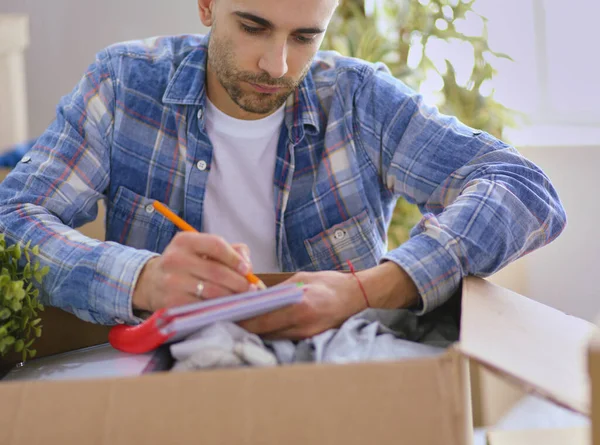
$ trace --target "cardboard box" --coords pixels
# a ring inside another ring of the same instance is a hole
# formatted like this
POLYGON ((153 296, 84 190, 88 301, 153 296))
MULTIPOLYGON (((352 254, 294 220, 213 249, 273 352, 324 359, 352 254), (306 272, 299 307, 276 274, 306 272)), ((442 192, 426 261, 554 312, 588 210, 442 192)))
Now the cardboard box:
POLYGON ((600 445, 600 334, 595 333, 590 343, 588 354, 588 362, 592 388, 591 405, 592 435, 592 443, 595 445, 600 445))
POLYGON ((508 431, 500 431, 488 433, 487 438, 488 445, 591 445, 590 429, 581 427, 583 428, 554 429, 540 430, 508 431))
POLYGON ((438 358, 340 365, 297 365, 263 369, 216 370, 191 373, 166 373, 130 378, 91 381, 0 383, 0 443, 12 445, 80 443, 91 444, 174 444, 195 443, 218 444, 339 444, 392 443, 466 445, 472 444, 472 421, 469 389, 468 358, 553 401, 587 415, 590 409, 585 353, 589 336, 596 330, 594 326, 477 278, 466 278, 462 284, 461 341, 438 358))

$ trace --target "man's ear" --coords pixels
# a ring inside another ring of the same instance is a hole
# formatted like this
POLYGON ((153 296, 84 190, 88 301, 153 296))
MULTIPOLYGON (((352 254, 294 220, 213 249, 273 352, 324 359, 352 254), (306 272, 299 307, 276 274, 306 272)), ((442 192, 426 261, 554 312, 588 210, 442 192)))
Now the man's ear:
POLYGON ((210 27, 214 22, 214 6, 215 0, 198 0, 199 13, 201 21, 206 27, 210 27))

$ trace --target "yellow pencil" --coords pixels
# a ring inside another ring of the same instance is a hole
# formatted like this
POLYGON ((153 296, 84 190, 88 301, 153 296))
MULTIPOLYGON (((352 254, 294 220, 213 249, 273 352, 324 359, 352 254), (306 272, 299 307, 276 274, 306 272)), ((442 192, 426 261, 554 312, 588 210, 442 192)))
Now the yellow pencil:
MULTIPOLYGON (((160 213, 179 228, 184 231, 194 232, 198 232, 197 230, 173 212, 167 207, 163 204, 157 201, 153 201, 153 207, 160 213)), ((255 284, 259 289, 266 289, 266 285, 255 275, 252 273, 247 273, 246 278, 251 284, 255 284)))

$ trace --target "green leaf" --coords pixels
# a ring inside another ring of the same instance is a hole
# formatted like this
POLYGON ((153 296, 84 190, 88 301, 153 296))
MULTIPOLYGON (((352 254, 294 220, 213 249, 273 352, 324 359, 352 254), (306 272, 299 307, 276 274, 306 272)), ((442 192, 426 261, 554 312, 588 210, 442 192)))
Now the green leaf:
POLYGON ((31 326, 35 326, 39 324, 41 322, 41 318, 36 318, 38 319, 34 319, 31 323, 31 326))
POLYGON ((8 320, 7 319, 11 317, 11 313, 10 309, 6 308, 4 308, 0 310, 0 321, 8 320))
POLYGON ((37 256, 40 253, 39 246, 38 247, 37 245, 33 247, 32 252, 33 254, 37 256))
POLYGON ((15 299, 16 297, 17 301, 21 301, 25 298, 26 294, 26 291, 22 288, 15 292, 15 299))
POLYGON ((25 344, 25 348, 27 348, 27 349, 32 345, 35 340, 36 339, 31 339, 25 344))
POLYGON ((16 341, 14 347, 15 352, 22 352, 24 348, 24 341, 21 339, 20 339, 16 341))
POLYGON ((30 358, 35 358, 35 357, 37 353, 37 351, 35 350, 28 350, 30 358))
MULTIPOLYGON (((32 272, 30 263, 28 262, 24 268, 23 269, 23 278, 27 280, 31 279, 32 275, 32 272)), ((29 262, 29 259, 28 260, 29 262)))
POLYGON ((12 252, 12 255, 15 260, 19 260, 21 259, 21 255, 22 253, 20 245, 17 243, 16 243, 12 252))
POLYGON ((17 312, 21 310, 22 308, 22 304, 20 301, 14 300, 16 301, 12 301, 10 306, 13 311, 13 312, 17 312))
POLYGON ((7 336, 7 337, 3 339, 3 340, 7 346, 10 346, 14 344, 15 342, 15 338, 12 336, 7 336))
POLYGON ((24 285, 24 282, 19 280, 20 281, 13 281, 11 285, 13 293, 15 293, 19 290, 22 290, 24 285))

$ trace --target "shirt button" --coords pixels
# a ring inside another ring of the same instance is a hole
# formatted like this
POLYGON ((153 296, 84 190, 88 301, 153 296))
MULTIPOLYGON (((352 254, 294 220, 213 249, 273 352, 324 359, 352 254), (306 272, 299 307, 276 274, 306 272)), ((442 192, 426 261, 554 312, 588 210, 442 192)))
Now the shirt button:
POLYGON ((196 164, 198 169, 201 171, 205 171, 207 169, 207 165, 206 161, 202 160, 200 161, 196 164))
POLYGON ((155 209, 152 204, 150 204, 145 207, 146 212, 150 214, 154 213, 155 209))
POLYGON ((203 108, 200 108, 198 111, 197 116, 198 120, 203 120, 204 116, 204 112, 203 108))
POLYGON ((334 234, 335 239, 340 240, 344 238, 346 234, 346 232, 342 230, 336 230, 334 234))
POLYGON ((21 160, 22 163, 27 163, 31 162, 31 157, 29 156, 24 156, 21 160))

